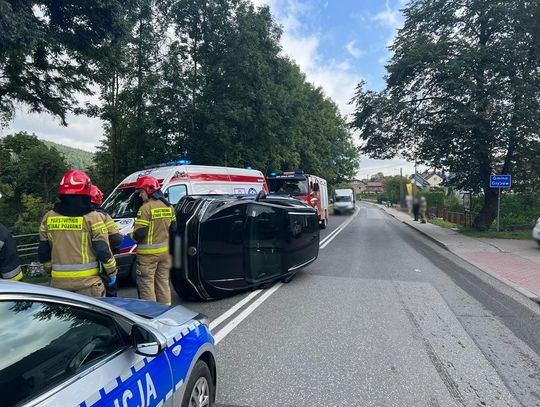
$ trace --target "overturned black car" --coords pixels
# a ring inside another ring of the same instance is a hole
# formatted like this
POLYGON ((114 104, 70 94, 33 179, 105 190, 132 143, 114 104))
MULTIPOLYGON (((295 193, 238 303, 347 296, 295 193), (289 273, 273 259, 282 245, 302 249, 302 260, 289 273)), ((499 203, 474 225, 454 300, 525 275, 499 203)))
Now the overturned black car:
POLYGON ((318 220, 315 210, 302 202, 286 196, 266 196, 260 193, 257 197, 217 196, 186 196, 177 207, 177 216, 178 232, 172 239, 173 263, 171 278, 174 288, 180 297, 189 300, 210 300, 225 297, 236 293, 268 284, 278 280, 289 281, 298 270, 314 261, 318 257, 319 245, 319 231, 318 220))

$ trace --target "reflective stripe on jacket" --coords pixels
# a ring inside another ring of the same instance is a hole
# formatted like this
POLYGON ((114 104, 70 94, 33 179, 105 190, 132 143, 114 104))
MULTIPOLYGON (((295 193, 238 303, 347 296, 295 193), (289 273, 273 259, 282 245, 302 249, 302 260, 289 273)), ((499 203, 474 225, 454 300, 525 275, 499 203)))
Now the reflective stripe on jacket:
POLYGON ((99 271, 98 257, 96 253, 96 247, 101 247, 107 254, 107 262, 101 262, 108 274, 114 273, 116 269, 116 263, 109 246, 107 228, 100 214, 96 212, 91 212, 81 216, 64 216, 50 210, 44 217, 40 227, 40 241, 48 241, 51 248, 52 278, 81 278, 98 275, 99 271))
POLYGON ((169 251, 169 230, 171 223, 176 220, 173 206, 166 205, 162 200, 150 199, 142 205, 137 215, 132 236, 138 229, 147 228, 148 230, 147 234, 143 241, 138 244, 137 249, 137 253, 142 255, 157 254, 163 253, 169 251))

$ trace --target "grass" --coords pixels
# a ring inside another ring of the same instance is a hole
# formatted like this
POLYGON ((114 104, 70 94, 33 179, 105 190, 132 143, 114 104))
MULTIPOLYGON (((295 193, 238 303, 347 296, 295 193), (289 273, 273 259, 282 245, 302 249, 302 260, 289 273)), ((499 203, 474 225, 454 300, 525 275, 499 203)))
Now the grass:
POLYGON ((446 221, 441 218, 433 218, 428 221, 435 225, 443 228, 455 230, 462 234, 470 237, 479 238, 488 238, 507 239, 530 240, 532 239, 532 234, 531 230, 513 231, 505 231, 497 232, 496 229, 491 229, 484 231, 480 231, 473 229, 467 228, 463 228, 462 226, 446 221))
POLYGON ((505 231, 497 232, 496 230, 490 229, 486 231, 479 231, 471 229, 464 229, 459 231, 466 236, 481 238, 490 238, 507 239, 530 240, 532 239, 532 233, 530 230, 516 231, 505 231))
POLYGON ((429 220, 429 223, 431 223, 437 226, 448 229, 458 230, 459 228, 459 226, 455 224, 444 220, 445 219, 439 218, 433 218, 429 220))

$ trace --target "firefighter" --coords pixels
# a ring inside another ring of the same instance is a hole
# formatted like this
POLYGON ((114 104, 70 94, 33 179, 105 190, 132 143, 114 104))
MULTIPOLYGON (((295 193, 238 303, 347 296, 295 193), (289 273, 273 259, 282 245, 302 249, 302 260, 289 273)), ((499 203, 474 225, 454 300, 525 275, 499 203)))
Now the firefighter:
POLYGON ((41 263, 51 263, 51 286, 77 293, 95 297, 102 297, 105 292, 104 284, 99 275, 99 262, 103 266, 109 278, 109 284, 114 285, 116 281, 116 263, 109 246, 106 226, 100 214, 92 210, 91 206, 90 193, 91 184, 90 179, 84 172, 76 170, 69 170, 62 179, 59 188, 60 201, 55 205, 53 210, 46 213, 40 227, 40 240, 38 250, 39 259, 41 263))
POLYGON ((120 232, 118 227, 112 218, 101 206, 103 202, 103 194, 101 190, 95 185, 91 185, 90 193, 91 197, 91 205, 92 209, 100 214, 104 222, 107 229, 110 246, 113 252, 117 252, 119 248, 123 241, 124 237, 120 232))
POLYGON ((158 180, 150 176, 142 176, 137 179, 135 187, 138 191, 143 203, 138 212, 131 238, 138 243, 137 249, 136 270, 138 292, 140 299, 156 301, 166 305, 171 305, 171 295, 169 281, 171 262, 169 251, 169 239, 176 228, 176 220, 174 210, 171 204, 167 202, 161 191, 158 180))
POLYGON ((425 197, 423 195, 420 199, 420 205, 419 209, 421 221, 421 223, 426 223, 427 219, 427 201, 425 197))
MULTIPOLYGON (((21 270, 19 257, 15 241, 10 232, 4 225, 0 224, 0 278, 3 279, 15 281, 19 281, 23 278, 23 274, 21 270)), ((3 196, 0 192, 0 198, 3 196)))
MULTIPOLYGON (((116 224, 110 215, 104 211, 104 210, 101 206, 103 202, 103 192, 95 185, 91 185, 90 191, 91 205, 92 210, 96 211, 102 218, 107 230, 109 243, 113 254, 118 252, 119 248, 122 243, 124 238, 116 224)), ((116 284, 111 284, 109 276, 105 270, 101 269, 100 274, 101 278, 104 280, 107 297, 117 297, 117 288, 116 284)))

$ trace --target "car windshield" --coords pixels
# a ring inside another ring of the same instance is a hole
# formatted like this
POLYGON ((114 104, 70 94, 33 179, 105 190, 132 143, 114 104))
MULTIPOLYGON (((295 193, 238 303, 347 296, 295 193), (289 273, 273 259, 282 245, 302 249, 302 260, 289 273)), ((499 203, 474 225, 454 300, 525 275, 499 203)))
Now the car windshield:
POLYGON ((336 196, 335 198, 335 202, 350 202, 352 201, 351 196, 336 196))
POLYGON ((293 195, 291 196, 308 195, 308 187, 307 180, 303 179, 268 179, 268 185, 271 193, 293 195))
POLYGON ((107 199, 103 206, 104 210, 113 218, 135 218, 138 210, 142 203, 142 201, 134 187, 128 188, 116 189, 107 199))

